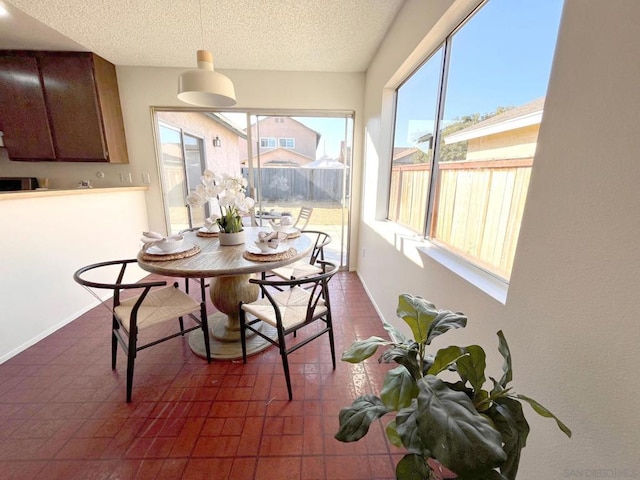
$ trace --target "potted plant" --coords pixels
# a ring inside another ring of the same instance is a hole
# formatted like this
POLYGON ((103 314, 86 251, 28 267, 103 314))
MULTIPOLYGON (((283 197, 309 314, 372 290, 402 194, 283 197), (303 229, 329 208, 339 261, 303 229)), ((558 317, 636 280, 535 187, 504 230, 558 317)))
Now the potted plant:
POLYGON ((209 202, 213 212, 205 221, 207 229, 218 228, 220 232, 220 245, 234 245, 244 243, 244 231, 242 223, 241 213, 246 213, 256 204, 252 198, 245 195, 247 182, 243 177, 237 177, 226 175, 219 176, 209 170, 205 170, 201 178, 201 183, 196 187, 195 191, 187 196, 186 201, 191 206, 201 206, 209 202))
POLYGON ((384 326, 394 339, 390 341, 377 337, 355 342, 343 354, 342 361, 358 363, 374 355, 379 347, 388 347, 379 358, 379 362, 400 364, 387 374, 379 397, 371 394, 358 397, 351 406, 342 409, 339 415, 340 428, 334 437, 343 442, 354 442, 364 437, 373 421, 393 412, 396 417, 386 425, 386 434, 393 445, 406 448, 408 452, 396 466, 397 480, 415 480, 457 478, 463 480, 512 480, 516 477, 521 451, 525 445, 529 429, 520 401, 528 403, 537 414, 554 419, 561 430, 570 438, 571 432, 557 417, 535 400, 511 390, 512 366, 509 348, 502 331, 498 331, 498 350, 504 360, 501 377, 497 380, 489 376, 491 387, 486 389, 485 352, 479 345, 446 347, 431 354, 427 350, 433 339, 452 329, 466 327, 467 317, 463 314, 439 309, 421 297, 401 294, 396 314, 410 326, 413 338, 407 338, 386 321, 384 326))

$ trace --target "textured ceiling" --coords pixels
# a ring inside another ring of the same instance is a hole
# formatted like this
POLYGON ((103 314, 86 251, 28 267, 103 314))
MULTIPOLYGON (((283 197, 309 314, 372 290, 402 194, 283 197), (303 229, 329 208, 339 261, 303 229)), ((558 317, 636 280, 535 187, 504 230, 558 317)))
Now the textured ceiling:
POLYGON ((56 49, 93 51, 116 65, 178 67, 194 67, 196 50, 204 48, 212 52, 216 68, 307 71, 349 72, 364 72, 404 0, 200 0, 149 0, 0 0, 6 5, 11 15, 0 18, 0 48, 56 49))

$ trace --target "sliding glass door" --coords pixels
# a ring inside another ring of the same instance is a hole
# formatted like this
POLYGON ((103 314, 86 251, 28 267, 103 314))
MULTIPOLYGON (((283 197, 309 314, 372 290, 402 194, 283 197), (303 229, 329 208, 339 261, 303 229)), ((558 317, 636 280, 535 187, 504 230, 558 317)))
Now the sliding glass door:
POLYGON ((302 207, 309 207, 313 210, 306 229, 323 231, 331 235, 332 241, 325 250, 326 259, 345 267, 348 263, 348 236, 351 158, 352 119, 348 117, 287 116, 279 114, 251 116, 251 137, 255 147, 251 160, 242 164, 247 176, 252 168, 257 194, 256 217, 258 224, 265 224, 272 216, 291 215, 295 221, 302 207))
POLYGON ((158 128, 161 158, 160 157, 164 205, 167 221, 167 229, 170 234, 174 234, 184 229, 191 228, 196 225, 202 225, 207 215, 206 207, 187 207, 185 200, 186 196, 194 190, 198 184, 203 170, 203 143, 202 139, 186 133, 181 129, 166 125, 160 124, 158 128))
POLYGON ((289 215, 295 221, 302 207, 311 207, 313 211, 305 229, 323 231, 331 235, 333 242, 325 249, 326 257, 344 267, 348 265, 348 239, 353 121, 351 114, 325 114, 300 116, 293 113, 261 114, 246 112, 158 111, 156 115, 161 156, 160 161, 163 179, 163 194, 167 216, 167 229, 174 232, 184 228, 203 225, 208 212, 195 210, 189 212, 185 199, 188 192, 197 186, 202 172, 208 169, 220 174, 241 175, 248 179, 251 194, 256 201, 255 214, 244 222, 268 228, 268 219, 289 215))

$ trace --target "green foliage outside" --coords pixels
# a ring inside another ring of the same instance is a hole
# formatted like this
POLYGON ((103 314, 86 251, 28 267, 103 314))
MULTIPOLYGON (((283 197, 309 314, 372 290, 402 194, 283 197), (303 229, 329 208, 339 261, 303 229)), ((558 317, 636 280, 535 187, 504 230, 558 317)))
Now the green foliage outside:
MULTIPOLYGON (((467 141, 463 141, 452 144, 446 145, 443 139, 457 132, 509 110, 513 108, 512 106, 504 107, 500 106, 493 112, 483 114, 477 113, 456 117, 453 122, 441 129, 440 136, 441 141, 440 145, 439 162, 461 161, 466 158, 468 143, 467 141)), ((429 149, 425 151, 421 150, 412 156, 414 164, 430 162, 433 154, 433 150, 429 149)))

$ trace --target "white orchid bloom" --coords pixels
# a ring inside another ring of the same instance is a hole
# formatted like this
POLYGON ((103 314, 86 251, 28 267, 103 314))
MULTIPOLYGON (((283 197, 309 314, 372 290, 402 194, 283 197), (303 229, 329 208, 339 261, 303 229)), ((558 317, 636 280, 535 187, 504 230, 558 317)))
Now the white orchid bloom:
POLYGON ((221 207, 227 208, 232 207, 235 205, 235 196, 231 195, 227 192, 225 195, 221 195, 219 199, 219 203, 221 207))
POLYGON ((210 182, 215 181, 216 177, 216 176, 212 171, 207 169, 203 173, 201 179, 203 183, 207 183, 210 182))
POLYGON ((196 192, 193 193, 188 195, 187 194, 186 200, 187 204, 192 207, 202 206, 204 204, 205 200, 203 197, 196 192))

